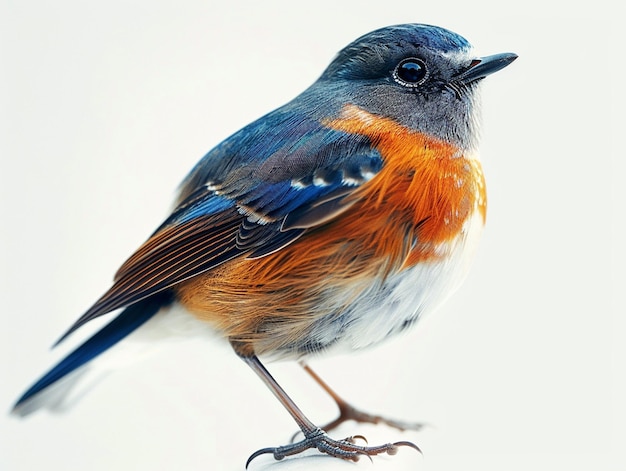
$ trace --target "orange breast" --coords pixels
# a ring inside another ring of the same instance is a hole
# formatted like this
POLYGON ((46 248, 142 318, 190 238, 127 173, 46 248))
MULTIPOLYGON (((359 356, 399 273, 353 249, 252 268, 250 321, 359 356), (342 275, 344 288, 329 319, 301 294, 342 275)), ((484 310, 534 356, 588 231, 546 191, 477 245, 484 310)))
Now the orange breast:
MULTIPOLYGON (((484 222, 486 215, 486 194, 484 178, 480 162, 451 145, 417 132, 410 131, 390 119, 376 117, 354 106, 344 108, 341 118, 324 123, 337 130, 368 136, 384 158, 385 166, 370 185, 365 185, 354 197, 364 200, 359 209, 366 216, 367 212, 374 212, 379 219, 386 219, 390 213, 396 214, 406 223, 410 223, 416 232, 416 244, 405 263, 409 265, 437 257, 439 248, 456 237, 461 231, 464 223, 473 212, 478 210, 484 222)), ((381 249, 385 253, 389 249, 382 244, 381 249)))
POLYGON ((334 129, 368 136, 384 158, 384 165, 379 174, 352 194, 356 202, 336 220, 307 232, 294 243, 271 255, 256 260, 236 259, 206 274, 182 283, 178 290, 180 302, 199 317, 210 322, 227 336, 250 344, 250 349, 258 354, 299 342, 317 317, 338 315, 375 283, 380 283, 389 274, 418 263, 436 260, 446 256, 446 244, 451 242, 462 232, 465 220, 477 210, 485 218, 486 201, 484 181, 479 162, 462 155, 458 149, 419 133, 411 132, 391 120, 373 116, 355 107, 347 107, 340 118, 323 123, 334 129), (271 341, 267 340, 267 332, 271 330, 271 341))

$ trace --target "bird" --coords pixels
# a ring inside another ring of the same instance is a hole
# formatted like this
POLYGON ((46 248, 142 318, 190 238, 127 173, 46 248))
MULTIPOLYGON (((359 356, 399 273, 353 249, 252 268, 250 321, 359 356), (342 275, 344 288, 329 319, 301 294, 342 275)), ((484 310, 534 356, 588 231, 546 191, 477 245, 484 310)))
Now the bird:
POLYGON ((182 181, 172 213, 120 267, 110 288, 58 339, 56 346, 89 321, 116 311, 117 315, 34 383, 16 402, 11 413, 24 417, 39 409, 60 407, 101 359, 135 336, 155 345, 163 338, 145 334, 156 330, 171 334, 164 325, 180 324, 182 335, 212 335, 224 340, 259 377, 297 423, 303 439, 261 449, 251 455, 246 464, 267 453, 278 460, 311 449, 348 461, 384 453, 395 454, 400 447, 420 449, 408 440, 375 446, 359 444, 360 434, 338 440, 327 433, 343 421, 382 422, 401 429, 412 425, 362 412, 343 399, 309 367, 308 361, 317 356, 368 348, 411 328, 423 315, 438 308, 459 286, 465 277, 486 220, 486 186, 478 154, 481 80, 511 64, 518 56, 512 52, 479 57, 465 37, 439 26, 411 23, 384 27, 363 35, 343 48, 311 86, 291 101, 242 128, 208 152, 182 181), (268 361, 297 361, 333 398, 341 411, 338 419, 322 427, 309 420, 265 366, 268 361))

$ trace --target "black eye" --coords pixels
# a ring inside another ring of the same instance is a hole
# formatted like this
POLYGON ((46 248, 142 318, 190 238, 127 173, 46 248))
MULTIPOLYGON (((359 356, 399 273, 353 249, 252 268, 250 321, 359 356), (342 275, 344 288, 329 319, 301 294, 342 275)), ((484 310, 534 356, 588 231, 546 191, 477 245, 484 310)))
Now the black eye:
POLYGON ((404 86, 415 87, 423 82, 427 74, 426 64, 422 60, 415 58, 407 58, 400 62, 394 71, 394 79, 404 86))

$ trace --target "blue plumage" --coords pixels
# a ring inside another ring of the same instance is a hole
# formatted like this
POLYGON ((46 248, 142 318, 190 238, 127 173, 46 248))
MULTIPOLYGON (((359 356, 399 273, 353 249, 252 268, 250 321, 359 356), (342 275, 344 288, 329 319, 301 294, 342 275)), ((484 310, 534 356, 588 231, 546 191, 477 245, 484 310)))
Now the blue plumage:
POLYGON ((190 203, 175 211, 161 227, 186 223, 203 216, 218 214, 235 206, 235 202, 227 198, 212 194, 199 199, 195 199, 190 203))
POLYGON ((73 351, 49 371, 34 384, 19 398, 14 407, 13 412, 18 415, 27 415, 30 411, 28 404, 29 400, 48 387, 65 377, 76 371, 120 341, 147 321, 161 309, 171 303, 173 297, 166 292, 135 304, 127 308, 108 324, 73 351))

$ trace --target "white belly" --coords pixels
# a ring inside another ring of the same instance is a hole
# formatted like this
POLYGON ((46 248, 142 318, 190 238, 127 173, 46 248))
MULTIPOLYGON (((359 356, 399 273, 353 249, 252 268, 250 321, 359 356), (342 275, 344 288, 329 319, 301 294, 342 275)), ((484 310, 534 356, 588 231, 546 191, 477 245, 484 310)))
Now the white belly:
POLYGON ((312 333, 320 345, 328 345, 327 351, 360 349, 376 344, 414 324, 421 316, 439 307, 460 285, 466 276, 478 242, 483 225, 482 216, 477 212, 465 224, 461 233, 455 240, 439 248, 444 256, 441 260, 418 264, 401 272, 389 276, 384 283, 371 282, 364 295, 356 299, 347 311, 333 321, 321 323, 312 333))

